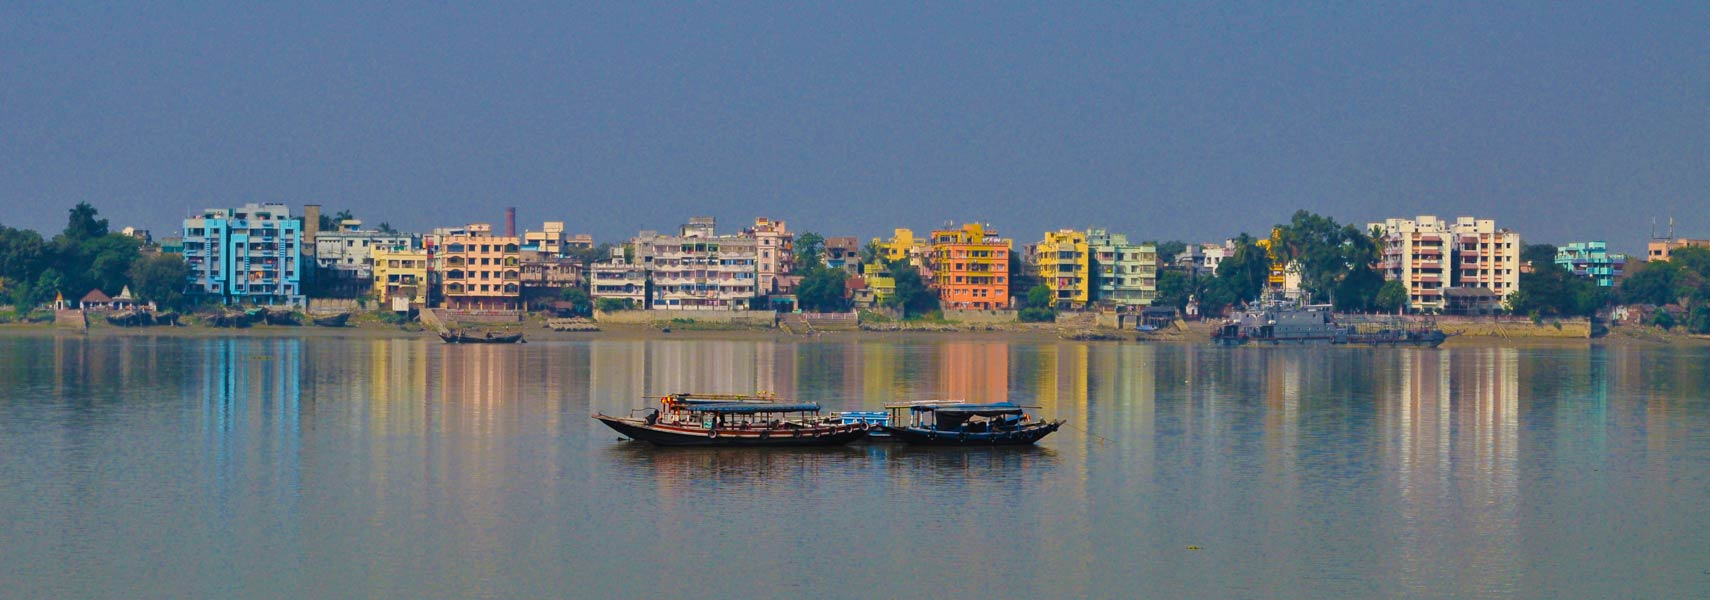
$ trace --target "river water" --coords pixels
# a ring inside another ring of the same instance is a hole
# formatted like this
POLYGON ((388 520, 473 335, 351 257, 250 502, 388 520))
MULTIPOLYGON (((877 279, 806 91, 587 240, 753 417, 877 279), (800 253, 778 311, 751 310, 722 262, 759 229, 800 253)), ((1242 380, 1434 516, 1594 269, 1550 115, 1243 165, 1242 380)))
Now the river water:
POLYGON ((1356 597, 1683 598, 1710 596, 1710 355, 1700 348, 1601 347, 1398 349, 1315 348, 1291 349, 933 338, 833 341, 638 339, 457 347, 419 340, 263 337, 206 338, 13 335, 0 345, 0 597, 700 597, 1356 597), (623 441, 588 416, 641 406, 645 396, 684 391, 769 392, 838 409, 875 409, 888 401, 936 398, 1023 401, 1069 424, 1033 449, 924 450, 876 444, 824 450, 660 449, 623 441))

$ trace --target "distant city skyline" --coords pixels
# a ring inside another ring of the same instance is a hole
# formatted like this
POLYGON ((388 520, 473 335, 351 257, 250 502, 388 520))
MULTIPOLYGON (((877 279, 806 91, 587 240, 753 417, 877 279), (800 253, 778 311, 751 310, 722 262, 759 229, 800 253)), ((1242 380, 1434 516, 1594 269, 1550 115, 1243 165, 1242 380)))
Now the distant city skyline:
POLYGON ((1215 241, 1245 231, 1257 235, 1301 208, 1355 224, 1420 215, 1490 217, 1530 242, 1608 241, 1614 250, 1634 254, 1673 216, 1678 238, 1710 236, 1710 6, 1468 5, 1319 7, 1203 5, 1028 7, 878 5, 594 6, 488 10, 484 7, 289 6, 137 7, 70 4, 0 6, 0 140, 0 224, 57 232, 72 204, 89 201, 117 228, 133 224, 164 235, 201 208, 257 202, 314 203, 413 232, 472 222, 502 223, 504 206, 517 206, 522 229, 550 219, 609 242, 706 214, 731 231, 762 215, 787 220, 792 230, 872 238, 901 226, 921 231, 949 222, 984 221, 1019 241, 1061 228, 1101 227, 1145 240, 1215 241))

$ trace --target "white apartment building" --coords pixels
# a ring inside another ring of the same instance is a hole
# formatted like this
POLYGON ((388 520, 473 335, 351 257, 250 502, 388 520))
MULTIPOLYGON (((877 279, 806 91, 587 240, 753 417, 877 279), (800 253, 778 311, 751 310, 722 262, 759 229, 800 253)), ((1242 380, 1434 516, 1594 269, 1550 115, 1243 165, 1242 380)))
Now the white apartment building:
POLYGON ((590 296, 596 299, 609 298, 624 300, 629 300, 634 307, 639 308, 645 307, 647 276, 645 267, 627 261, 624 247, 613 247, 609 261, 592 264, 589 269, 590 296))
POLYGON ((1401 281, 1407 288, 1410 307, 1414 310, 1443 310, 1446 306, 1446 290, 1456 288, 1486 288, 1504 305, 1512 293, 1518 289, 1521 242, 1518 233, 1496 227, 1494 220, 1460 217, 1451 223, 1432 216, 1420 216, 1415 219, 1392 218, 1369 226, 1381 230, 1380 242, 1385 247, 1381 264, 1386 279, 1401 281))
POLYGON ((647 308, 654 309, 745 310, 761 292, 758 282, 758 240, 751 237, 714 235, 714 223, 711 217, 696 217, 675 236, 661 236, 651 232, 643 232, 633 241, 636 259, 649 273, 652 284, 652 294, 647 308))

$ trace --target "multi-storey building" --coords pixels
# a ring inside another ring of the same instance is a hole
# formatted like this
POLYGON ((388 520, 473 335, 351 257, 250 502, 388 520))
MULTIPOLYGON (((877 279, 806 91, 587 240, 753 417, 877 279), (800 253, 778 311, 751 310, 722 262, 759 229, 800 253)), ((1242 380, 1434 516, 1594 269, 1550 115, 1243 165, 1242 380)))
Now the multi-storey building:
POLYGON ((860 244, 858 238, 850 236, 839 236, 825 238, 825 252, 824 261, 827 266, 834 269, 842 269, 855 274, 859 274, 858 266, 860 262, 860 244))
POLYGON ((930 250, 925 240, 917 239, 911 229, 895 229, 892 237, 887 240, 877 240, 880 257, 890 262, 913 264, 918 267, 924 266, 924 257, 930 250))
POLYGON ((632 307, 641 308, 646 306, 647 274, 646 268, 627 259, 624 247, 613 247, 609 260, 591 265, 589 270, 590 296, 597 300, 607 298, 627 301, 632 307))
POLYGON ((1065 229, 1058 231, 1045 233, 1044 239, 1033 249, 1039 276, 1052 293, 1050 303, 1053 308, 1064 309, 1081 309, 1087 305, 1091 297, 1090 269, 1087 233, 1065 229))
POLYGON ((189 286, 195 292, 228 304, 239 303, 303 306, 304 302, 302 290, 302 222, 291 217, 287 206, 271 203, 258 205, 251 203, 235 209, 212 208, 183 221, 183 253, 190 270, 189 286))
POLYGON ((1559 248, 1554 262, 1579 276, 1591 278, 1599 287, 1612 287, 1623 274, 1626 257, 1619 253, 1609 253, 1605 241, 1572 242, 1559 248))
MULTIPOLYGON (((1673 251, 1682 248, 1691 247, 1710 248, 1710 240, 1700 239, 1676 238, 1678 239, 1653 239, 1647 246, 1647 261, 1669 261, 1673 251)), ((1670 228, 1672 231, 1672 219, 1670 228)))
POLYGON ((520 239, 514 236, 493 236, 490 224, 471 224, 459 233, 440 236, 438 247, 433 248, 435 267, 441 278, 441 297, 444 307, 459 310, 520 310, 522 306, 520 239))
POLYGON ((648 272, 652 290, 647 306, 652 309, 695 309, 736 310, 747 309, 761 293, 758 283, 758 243, 754 237, 714 235, 714 220, 709 217, 696 217, 680 229, 678 236, 662 236, 645 231, 633 241, 637 259, 648 272))
POLYGON ((353 298, 367 293, 373 289, 374 270, 373 253, 378 248, 415 247, 417 240, 415 235, 362 229, 361 220, 349 219, 340 222, 335 231, 316 231, 311 242, 315 250, 313 255, 316 271, 312 287, 313 296, 324 297, 353 298))
POLYGON ((1009 291, 1009 256, 1013 246, 1012 240, 1000 238, 996 232, 979 223, 969 223, 958 229, 937 230, 933 232, 929 264, 942 307, 952 309, 1005 309, 1011 307, 1009 291))
POLYGON ((894 277, 885 265, 877 263, 863 264, 862 276, 864 291, 856 298, 868 307, 881 304, 896 294, 896 282, 894 277))
POLYGON ((1432 216, 1421 216, 1416 219, 1389 219, 1382 223, 1373 223, 1370 228, 1379 229, 1384 251, 1381 263, 1386 279, 1400 281, 1407 287, 1410 307, 1416 310, 1441 310, 1446 307, 1444 291, 1451 288, 1486 288, 1503 304, 1518 287, 1520 240, 1518 233, 1497 228, 1493 220, 1462 217, 1451 223, 1432 216))
POLYGON ((543 231, 525 231, 522 241, 522 248, 526 251, 533 251, 549 257, 561 257, 565 255, 568 240, 565 233, 564 222, 559 222, 548 221, 543 223, 543 231))
POLYGON ((427 250, 402 245, 376 249, 372 251, 373 270, 372 293, 383 306, 394 305, 400 301, 408 305, 426 306, 429 301, 429 254, 427 250))
POLYGON ((757 279, 761 295, 788 294, 794 291, 790 276, 795 272, 794 234, 788 231, 785 221, 761 217, 755 219, 754 226, 744 232, 743 236, 755 239, 757 248, 757 279))
POLYGON ((1156 298, 1158 259, 1155 244, 1131 244, 1126 235, 1109 233, 1101 229, 1091 229, 1086 234, 1091 280, 1092 300, 1121 307, 1150 306, 1156 298))

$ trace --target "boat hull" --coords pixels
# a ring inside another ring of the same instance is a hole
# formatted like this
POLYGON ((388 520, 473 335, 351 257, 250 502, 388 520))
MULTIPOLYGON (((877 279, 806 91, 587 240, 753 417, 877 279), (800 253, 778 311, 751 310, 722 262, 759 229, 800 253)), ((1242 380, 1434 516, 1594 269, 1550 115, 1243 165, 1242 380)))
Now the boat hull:
POLYGON ((488 337, 456 334, 440 334, 441 339, 446 343, 453 344, 502 344, 525 343, 522 333, 488 337))
POLYGON ((840 446, 865 438, 867 429, 856 425, 832 425, 803 429, 722 429, 715 431, 706 429, 649 424, 645 420, 596 415, 596 419, 626 437, 663 446, 742 446, 765 447, 840 446))
POLYGON ((1062 425, 1063 420, 1029 425, 1015 430, 992 432, 973 432, 943 431, 924 428, 884 426, 880 430, 890 435, 891 440, 914 445, 955 446, 981 446, 1026 445, 1033 444, 1056 430, 1062 425))

